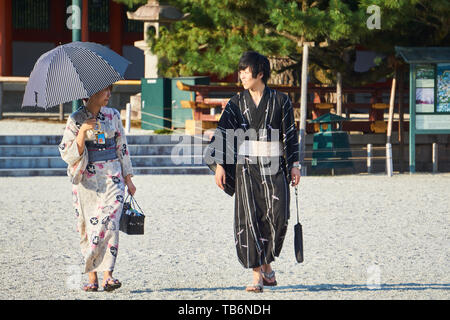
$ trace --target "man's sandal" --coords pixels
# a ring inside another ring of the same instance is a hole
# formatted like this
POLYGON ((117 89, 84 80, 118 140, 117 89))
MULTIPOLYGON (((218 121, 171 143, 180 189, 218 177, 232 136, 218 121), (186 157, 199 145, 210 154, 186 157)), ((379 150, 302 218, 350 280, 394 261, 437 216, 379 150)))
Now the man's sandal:
POLYGON ((110 278, 109 278, 105 281, 105 285, 103 287, 104 291, 106 291, 110 292, 121 287, 121 284, 118 279, 110 278), (112 283, 109 282, 112 281, 112 283))
POLYGON ((96 292, 98 291, 98 287, 99 287, 98 283, 88 283, 83 286, 83 290, 86 292, 96 292))
POLYGON ((267 273, 263 271, 261 271, 263 280, 263 285, 266 286, 276 286, 277 284, 277 282, 275 278, 275 271, 272 270, 271 272, 267 273), (270 280, 270 282, 268 281, 266 280, 270 280))
POLYGON ((255 285, 251 285, 246 287, 246 291, 248 292, 261 293, 263 292, 263 286, 261 284, 257 284, 255 285))

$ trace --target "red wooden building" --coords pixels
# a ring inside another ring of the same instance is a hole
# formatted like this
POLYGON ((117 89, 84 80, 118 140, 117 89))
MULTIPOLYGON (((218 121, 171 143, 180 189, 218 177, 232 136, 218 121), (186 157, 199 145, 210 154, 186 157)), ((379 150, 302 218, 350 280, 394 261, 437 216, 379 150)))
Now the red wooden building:
MULTIPOLYGON (((70 8, 72 4, 72 0, 0 0, 0 76, 28 76, 37 58, 43 53, 61 44, 72 42, 72 31, 68 27, 68 21, 72 14, 70 8)), ((100 43, 109 47, 132 62, 127 79, 138 79, 143 76, 144 64, 143 52, 134 46, 134 42, 143 39, 143 22, 128 20, 125 12, 136 10, 110 0, 82 0, 83 7, 87 5, 88 10, 84 10, 83 14, 88 15, 87 23, 82 23, 82 40, 100 43)))

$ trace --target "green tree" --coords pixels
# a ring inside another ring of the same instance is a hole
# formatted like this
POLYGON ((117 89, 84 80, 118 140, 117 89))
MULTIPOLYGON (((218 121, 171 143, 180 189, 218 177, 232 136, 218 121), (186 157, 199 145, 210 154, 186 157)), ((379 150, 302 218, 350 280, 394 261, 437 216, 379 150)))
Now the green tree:
POLYGON ((405 71, 405 66, 403 61, 395 57, 395 46, 415 46, 419 47, 432 46, 447 46, 450 41, 449 27, 450 25, 450 0, 437 1, 427 0, 405 0, 401 1, 387 0, 362 0, 360 5, 366 7, 373 4, 378 5, 381 9, 382 14, 381 19, 381 28, 372 30, 362 35, 361 40, 361 44, 366 48, 383 54, 387 57, 384 61, 380 61, 378 65, 386 67, 386 73, 379 76, 391 77, 393 71, 393 65, 396 64, 405 71))
MULTIPOLYGON (((150 38, 151 49, 159 58, 160 63, 159 68, 165 76, 183 76, 198 73, 213 73, 222 77, 234 72, 240 55, 247 50, 256 50, 268 56, 290 57, 294 62, 288 68, 300 69, 303 42, 314 42, 315 46, 310 49, 310 73, 316 81, 324 83, 335 82, 336 72, 342 72, 344 85, 358 85, 391 76, 395 45, 415 46, 445 45, 449 39, 450 1, 414 0, 295 0, 171 0, 166 2, 190 14, 186 19, 174 23, 168 27, 161 26, 158 39, 153 33, 150 38), (385 58, 377 60, 377 65, 364 73, 355 72, 356 51, 359 46, 384 54, 385 58), (371 15, 366 9, 372 5, 379 6, 381 24, 379 29, 369 29, 366 22, 371 15)), ((133 0, 114 0, 130 5, 147 1, 133 0)))
POLYGON ((114 0, 115 2, 124 4, 125 5, 129 7, 127 8, 133 8, 137 5, 141 5, 147 3, 147 0, 114 0))

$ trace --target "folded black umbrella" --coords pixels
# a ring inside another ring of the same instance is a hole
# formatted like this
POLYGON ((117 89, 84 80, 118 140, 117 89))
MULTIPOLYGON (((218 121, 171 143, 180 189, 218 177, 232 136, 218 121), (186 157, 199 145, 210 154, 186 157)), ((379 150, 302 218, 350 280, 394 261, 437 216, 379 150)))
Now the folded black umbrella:
POLYGON ((295 190, 296 203, 297 213, 297 223, 294 227, 294 243, 295 257, 297 262, 300 263, 304 261, 303 252, 303 241, 302 226, 299 221, 299 216, 298 195, 298 189, 296 185, 295 190))

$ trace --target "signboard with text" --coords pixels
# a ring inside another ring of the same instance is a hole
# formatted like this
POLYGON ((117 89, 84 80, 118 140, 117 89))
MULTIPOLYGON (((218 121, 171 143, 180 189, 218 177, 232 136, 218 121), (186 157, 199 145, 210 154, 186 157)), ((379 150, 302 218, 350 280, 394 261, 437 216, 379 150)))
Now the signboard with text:
POLYGON ((402 57, 404 61, 410 65, 410 95, 409 99, 410 113, 409 144, 409 161, 411 174, 415 172, 415 136, 418 134, 450 134, 450 47, 395 47, 397 55, 402 57))
POLYGON ((424 130, 450 130, 450 64, 418 64, 415 69, 415 112, 416 114, 415 129, 419 131, 424 130))

